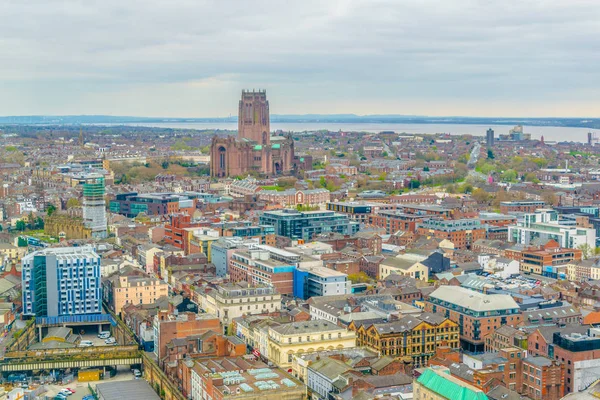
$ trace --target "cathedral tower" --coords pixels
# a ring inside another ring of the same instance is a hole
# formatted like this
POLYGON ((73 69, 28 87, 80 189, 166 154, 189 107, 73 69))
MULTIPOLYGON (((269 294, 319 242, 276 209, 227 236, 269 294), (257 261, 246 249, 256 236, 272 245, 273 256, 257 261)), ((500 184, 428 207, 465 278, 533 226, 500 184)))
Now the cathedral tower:
POLYGON ((266 98, 266 90, 252 91, 243 90, 241 99, 239 103, 238 128, 238 137, 240 140, 245 139, 257 142, 259 144, 266 146, 270 145, 270 129, 269 104, 266 98))

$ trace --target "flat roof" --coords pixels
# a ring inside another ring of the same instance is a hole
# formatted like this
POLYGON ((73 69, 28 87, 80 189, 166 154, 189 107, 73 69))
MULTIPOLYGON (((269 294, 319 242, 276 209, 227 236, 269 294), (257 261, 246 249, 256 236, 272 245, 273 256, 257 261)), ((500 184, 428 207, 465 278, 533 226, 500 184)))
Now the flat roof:
POLYGON ((506 294, 485 294, 472 290, 457 286, 441 286, 429 295, 432 297, 444 301, 469 309, 476 311, 489 311, 513 309, 517 309, 520 307, 511 296, 506 294))
POLYGON ((100 400, 120 400, 124 399, 131 400, 160 400, 160 398, 152 388, 149 383, 142 379, 137 379, 135 380, 105 383, 97 384, 96 389, 100 400))

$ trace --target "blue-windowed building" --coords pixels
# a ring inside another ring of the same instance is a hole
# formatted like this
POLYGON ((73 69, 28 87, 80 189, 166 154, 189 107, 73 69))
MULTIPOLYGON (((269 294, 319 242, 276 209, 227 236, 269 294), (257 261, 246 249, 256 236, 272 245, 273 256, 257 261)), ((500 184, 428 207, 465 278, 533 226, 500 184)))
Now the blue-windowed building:
POLYGON ((27 255, 22 259, 22 292, 23 314, 38 317, 55 317, 85 315, 102 314, 102 295, 100 265, 100 257, 90 245, 80 247, 50 248, 34 252, 27 255))
POLYGON ((284 236, 293 239, 300 239, 309 240, 322 233, 334 232, 346 235, 352 235, 359 231, 360 223, 351 221, 348 216, 330 211, 316 211, 300 212, 294 209, 285 209, 274 211, 264 212, 260 218, 260 225, 273 225, 276 235, 284 236))

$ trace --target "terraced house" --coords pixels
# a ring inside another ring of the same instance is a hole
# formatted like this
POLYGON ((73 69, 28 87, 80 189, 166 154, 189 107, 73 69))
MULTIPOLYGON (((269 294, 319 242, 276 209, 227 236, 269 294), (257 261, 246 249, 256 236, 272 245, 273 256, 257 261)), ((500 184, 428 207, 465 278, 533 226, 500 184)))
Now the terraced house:
POLYGON ((367 347, 376 351, 380 354, 402 359, 405 363, 409 363, 416 367, 425 366, 430 357, 434 355, 438 346, 448 346, 452 348, 459 348, 459 328, 457 323, 438 314, 426 313, 419 316, 407 316, 397 321, 380 324, 362 325, 357 331, 357 347, 367 347))

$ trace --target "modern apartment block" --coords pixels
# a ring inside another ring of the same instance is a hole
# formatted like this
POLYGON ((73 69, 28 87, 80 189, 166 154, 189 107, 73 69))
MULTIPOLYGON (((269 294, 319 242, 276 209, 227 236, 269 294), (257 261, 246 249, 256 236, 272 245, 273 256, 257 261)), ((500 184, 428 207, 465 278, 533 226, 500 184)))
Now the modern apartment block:
POLYGON ((325 296, 351 294, 351 282, 348 278, 347 274, 324 267, 311 267, 307 268, 297 268, 294 272, 294 297, 305 299, 316 296, 325 296))
POLYGON ((589 329, 588 334, 555 332, 553 335, 552 344, 548 356, 561 363, 566 364, 565 369, 565 394, 584 390, 592 384, 596 380, 600 379, 600 332, 596 329, 589 329))
POLYGON ((261 244, 259 238, 245 239, 238 237, 220 237, 217 241, 213 242, 211 246, 212 263, 215 265, 216 271, 216 275, 220 277, 225 277, 228 273, 228 266, 234 251, 238 249, 246 249, 253 248, 261 244))
POLYGON ((117 194, 115 200, 111 201, 109 207, 111 212, 133 218, 142 212, 148 215, 166 215, 179 212, 186 212, 190 215, 195 209, 197 199, 200 194, 191 192, 186 194, 164 193, 157 193, 139 194, 136 192, 117 194))
POLYGON ((442 314, 459 325, 460 331, 461 347, 466 350, 475 352, 484 350, 484 340, 486 335, 503 325, 517 326, 521 320, 520 307, 510 295, 498 294, 485 294, 461 287, 451 286, 441 286, 430 294, 425 303, 425 311, 442 314))
POLYGON ((518 221, 516 225, 512 225, 508 227, 508 241, 519 243, 525 245, 530 245, 534 240, 538 239, 543 241, 554 240, 563 248, 576 248, 582 245, 588 245, 592 248, 596 248, 596 233, 595 229, 582 227, 560 223, 557 211, 545 209, 540 209, 534 213, 524 214, 522 219, 518 221))
POLYGON ((83 219, 85 227, 91 229, 91 233, 92 237, 101 239, 107 237, 106 201, 104 197, 105 193, 105 184, 103 175, 98 174, 94 181, 83 183, 83 219))
POLYGON ((234 282, 244 281, 256 286, 262 285, 273 286, 279 294, 290 295, 293 293, 294 272, 297 264, 301 260, 301 255, 273 247, 264 245, 262 245, 246 250, 237 250, 232 253, 229 265, 229 272, 231 281, 234 282))
POLYGON ((374 203, 360 202, 327 202, 327 210, 332 211, 338 213, 346 214, 349 218, 360 223, 368 223, 370 217, 375 210, 376 207, 374 203))
POLYGON ((50 248, 27 254, 22 260, 22 286, 23 314, 39 317, 54 317, 76 315, 98 314, 102 313, 102 291, 100 279, 100 257, 91 246, 78 247, 50 248))
POLYGON ((534 213, 538 209, 544 208, 547 204, 543 201, 505 201, 500 203, 500 212, 503 214, 507 214, 513 212, 517 212, 534 213))
POLYGON ((260 224, 275 226, 275 234, 293 239, 299 239, 310 240, 321 233, 334 232, 347 235, 352 235, 359 231, 359 223, 351 221, 346 215, 340 214, 330 211, 317 211, 301 212, 291 209, 286 209, 282 210, 265 212, 260 216, 260 224))

